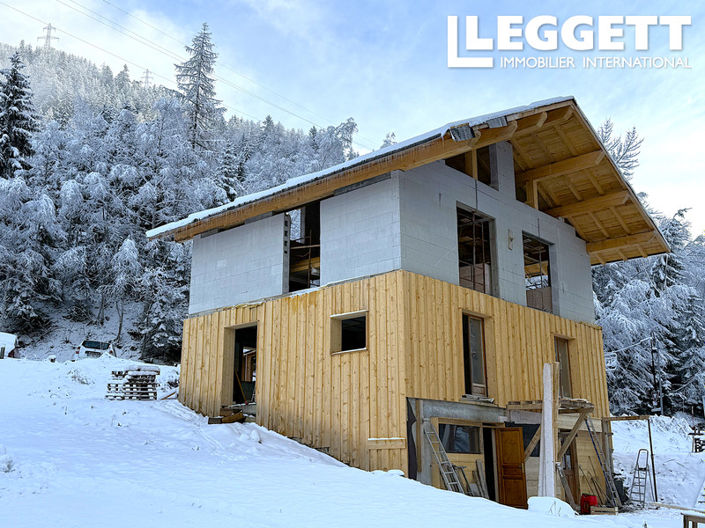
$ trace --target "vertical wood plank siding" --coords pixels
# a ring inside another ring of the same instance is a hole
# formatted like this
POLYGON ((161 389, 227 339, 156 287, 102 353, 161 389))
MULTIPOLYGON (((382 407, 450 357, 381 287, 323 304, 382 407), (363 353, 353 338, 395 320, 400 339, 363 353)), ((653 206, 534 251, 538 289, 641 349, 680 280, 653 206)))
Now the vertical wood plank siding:
POLYGON ((341 461, 366 470, 399 468, 407 471, 406 439, 406 397, 457 401, 464 392, 462 341, 462 313, 469 313, 484 319, 488 392, 501 407, 511 400, 540 399, 542 363, 554 360, 554 335, 568 339, 574 397, 585 398, 595 403, 597 417, 609 415, 601 331, 597 326, 579 323, 494 298, 459 286, 404 271, 398 271, 317 289, 308 293, 282 297, 255 304, 241 305, 185 320, 179 400, 203 415, 219 415, 221 406, 231 403, 235 328, 257 323, 257 423, 327 452, 341 461), (367 310, 367 349, 331 355, 331 315, 367 310))

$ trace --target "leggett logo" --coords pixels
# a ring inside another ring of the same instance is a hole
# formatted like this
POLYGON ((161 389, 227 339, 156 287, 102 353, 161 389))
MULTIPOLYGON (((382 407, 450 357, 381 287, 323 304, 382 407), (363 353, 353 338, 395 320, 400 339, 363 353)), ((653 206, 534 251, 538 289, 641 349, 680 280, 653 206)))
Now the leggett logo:
MULTIPOLYGON (((648 51, 652 37, 668 41, 670 51, 682 51, 684 28, 692 25, 692 16, 597 16, 579 15, 569 17, 560 25, 557 16, 543 15, 534 17, 525 22, 523 16, 496 16, 496 37, 480 36, 479 16, 465 16, 465 50, 469 52, 506 51, 525 51, 525 44, 537 51, 554 51, 559 49, 559 41, 567 48, 574 51, 626 52, 631 51, 648 51), (633 40, 625 41, 625 27, 633 27, 633 40)), ((628 56, 595 54, 582 56, 582 68, 690 68, 687 58, 680 55, 654 56, 643 54, 628 56)), ((496 65, 493 56, 459 56, 459 16, 448 16, 448 68, 492 68, 496 65)), ((500 68, 576 68, 576 57, 572 55, 562 56, 551 55, 517 56, 500 56, 500 68)))

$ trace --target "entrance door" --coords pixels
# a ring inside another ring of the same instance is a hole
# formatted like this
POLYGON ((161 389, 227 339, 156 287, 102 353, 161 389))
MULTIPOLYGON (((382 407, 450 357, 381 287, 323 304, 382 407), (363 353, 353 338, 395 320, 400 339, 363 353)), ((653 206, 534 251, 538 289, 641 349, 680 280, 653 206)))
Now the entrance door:
POLYGON ((523 437, 521 428, 497 428, 496 433, 496 443, 498 478, 499 502, 509 506, 527 509, 526 479, 525 475, 523 437))

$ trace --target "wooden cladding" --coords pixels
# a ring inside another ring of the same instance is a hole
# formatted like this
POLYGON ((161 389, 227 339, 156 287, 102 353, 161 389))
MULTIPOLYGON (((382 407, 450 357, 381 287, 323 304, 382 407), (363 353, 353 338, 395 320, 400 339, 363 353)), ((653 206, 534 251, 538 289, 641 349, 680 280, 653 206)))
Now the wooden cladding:
POLYGON ((597 418, 609 415, 600 327, 564 319, 445 282, 404 271, 394 272, 321 288, 305 294, 281 297, 252 305, 243 305, 185 320, 179 401, 206 415, 219 415, 221 406, 232 403, 232 379, 235 329, 257 323, 257 423, 322 450, 345 462, 363 469, 407 469, 406 436, 406 397, 458 401, 465 392, 463 361, 463 313, 483 320, 488 395, 503 407, 508 401, 540 399, 542 363, 555 360, 554 336, 568 339, 573 396, 593 401, 597 418), (331 355, 331 315, 366 312, 367 344, 365 349, 331 355))

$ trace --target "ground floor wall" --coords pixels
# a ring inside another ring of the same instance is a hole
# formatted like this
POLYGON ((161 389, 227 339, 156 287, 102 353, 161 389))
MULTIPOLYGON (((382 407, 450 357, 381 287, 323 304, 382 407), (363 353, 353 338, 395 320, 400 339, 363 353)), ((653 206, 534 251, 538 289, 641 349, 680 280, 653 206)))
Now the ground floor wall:
POLYGON ((236 330, 257 325, 256 380, 257 423, 326 452, 344 462, 363 469, 401 469, 408 475, 407 398, 428 398, 444 401, 459 401, 464 392, 462 317, 464 312, 483 319, 485 336, 488 392, 498 405, 503 406, 510 400, 541 399, 541 369, 544 362, 556 360, 552 342, 557 335, 568 340, 574 396, 593 401, 596 417, 607 416, 608 406, 600 327, 568 320, 444 282, 405 271, 392 272, 193 316, 184 322, 180 402, 207 416, 220 415, 222 406, 232 404, 236 330), (335 352, 332 335, 335 317, 353 313, 366 317, 366 347, 346 352, 335 352))

